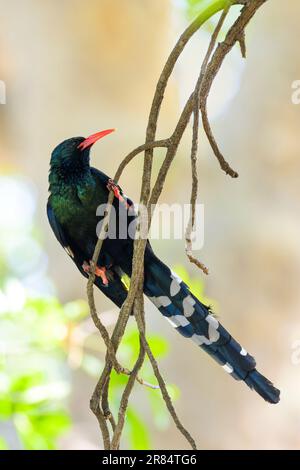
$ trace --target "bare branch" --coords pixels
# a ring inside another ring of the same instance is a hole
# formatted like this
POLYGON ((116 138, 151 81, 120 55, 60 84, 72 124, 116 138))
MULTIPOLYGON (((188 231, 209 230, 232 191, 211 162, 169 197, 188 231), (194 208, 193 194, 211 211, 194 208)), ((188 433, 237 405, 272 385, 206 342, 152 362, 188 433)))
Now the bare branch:
POLYGON ((246 32, 242 31, 241 35, 238 40, 239 41, 241 53, 243 58, 246 58, 246 48, 245 33, 246 32))
MULTIPOLYGON (((192 255, 190 231, 195 223, 195 207, 197 195, 198 181, 196 165, 197 161, 199 114, 200 108, 204 130, 222 169, 234 178, 238 174, 232 169, 220 151, 211 129, 207 113, 207 100, 213 82, 226 56, 237 42, 241 44, 242 53, 245 52, 244 29, 255 13, 266 0, 242 0, 238 1, 220 0, 214 2, 202 12, 181 36, 167 60, 157 84, 149 116, 146 135, 146 142, 129 153, 119 166, 114 179, 117 183, 125 168, 138 153, 145 152, 140 202, 148 207, 149 220, 141 219, 141 226, 151 221, 151 207, 157 203, 163 188, 167 175, 192 114, 194 114, 193 137, 191 152, 191 161, 193 180, 191 197, 192 211, 190 223, 187 230, 187 254, 191 261, 198 265, 205 272, 206 268, 192 255), (203 62, 195 89, 187 101, 170 138, 157 141, 155 139, 159 114, 168 82, 178 58, 193 35, 206 20, 222 9, 223 11, 203 62), (228 9, 232 4, 240 4, 244 6, 239 16, 228 32, 224 41, 214 50, 218 34, 223 23, 228 9), (152 190, 150 186, 154 149, 159 147, 166 148, 166 154, 152 190)), ((138 238, 134 243, 134 248, 130 289, 121 310, 111 337, 97 315, 93 291, 96 266, 108 226, 114 194, 110 193, 108 198, 105 217, 103 221, 100 235, 96 245, 87 287, 88 299, 92 318, 104 341, 107 349, 105 365, 92 396, 90 405, 99 422, 105 449, 119 449, 128 403, 135 381, 150 386, 137 376, 147 353, 167 407, 178 429, 195 450, 195 441, 181 423, 175 411, 162 376, 145 336, 144 311, 143 304, 144 254, 147 240, 138 238), (140 347, 138 357, 133 370, 129 371, 121 366, 116 359, 116 353, 124 334, 129 317, 133 309, 140 334, 140 347), (108 398, 110 376, 112 369, 127 374, 129 378, 121 399, 117 423, 111 413, 108 398), (111 423, 113 434, 111 439, 106 419, 111 423)))
MULTIPOLYGON (((130 395, 132 391, 133 387, 139 371, 143 364, 145 357, 145 349, 143 344, 140 339, 140 347, 138 357, 128 381, 124 390, 122 396, 120 403, 118 416, 118 420, 113 436, 111 443, 111 448, 116 450, 119 446, 123 428, 125 423, 125 417, 130 395)), ((135 301, 135 305, 134 309, 142 313, 144 309, 143 304, 143 296, 142 291, 140 291, 135 301)), ((144 332, 145 324, 144 319, 141 320, 143 330, 144 332)))
POLYGON ((202 117, 203 126, 214 153, 219 162, 221 169, 227 174, 234 178, 238 177, 238 173, 232 169, 222 154, 214 137, 209 122, 207 110, 207 100, 213 82, 225 58, 238 40, 239 42, 243 35, 245 28, 255 13, 267 0, 253 0, 246 3, 240 15, 229 30, 224 41, 220 44, 218 46, 212 57, 210 62, 207 67, 204 79, 203 80, 200 93, 200 106, 202 117))
POLYGON ((195 223, 195 213, 198 189, 197 158, 198 146, 199 124, 200 93, 202 81, 207 67, 208 62, 216 43, 217 38, 229 10, 229 6, 223 10, 223 11, 211 38, 208 49, 202 64, 199 77, 197 81, 193 96, 194 96, 194 106, 193 113, 194 117, 193 126, 193 132, 191 152, 191 160, 192 182, 191 196, 190 200, 191 210, 190 218, 188 222, 185 236, 186 242, 186 246, 185 250, 189 260, 198 267, 206 274, 208 274, 208 268, 192 254, 192 243, 191 238, 195 223))
POLYGON ((196 444, 194 440, 190 434, 182 424, 178 417, 169 394, 164 380, 159 370, 159 368, 154 356, 148 343, 146 339, 145 334, 143 323, 143 318, 140 311, 136 311, 135 315, 139 330, 142 344, 146 352, 152 366, 155 375, 159 384, 162 396, 164 400, 168 410, 177 428, 180 432, 191 445, 192 449, 197 449, 196 444))
POLYGON ((146 150, 152 149, 160 147, 161 148, 168 147, 170 144, 170 139, 164 139, 166 140, 162 140, 146 143, 142 145, 141 145, 129 153, 123 160, 119 166, 119 167, 115 175, 114 180, 117 184, 126 166, 132 161, 134 157, 146 150))

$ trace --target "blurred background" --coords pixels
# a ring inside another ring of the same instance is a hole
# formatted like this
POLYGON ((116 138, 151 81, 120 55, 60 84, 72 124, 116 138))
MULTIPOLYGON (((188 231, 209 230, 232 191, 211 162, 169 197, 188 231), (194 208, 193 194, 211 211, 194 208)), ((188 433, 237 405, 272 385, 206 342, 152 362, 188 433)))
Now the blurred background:
MULTIPOLYGON (((146 122, 157 78, 171 48, 189 21, 199 10, 202 0, 107 0, 73 1, 0 0, 1 19, 0 46, 0 80, 6 84, 6 103, 0 106, 0 449, 95 449, 102 445, 96 420, 89 410, 89 400, 103 364, 105 349, 89 318, 86 303, 86 283, 56 241, 48 225, 45 208, 48 190, 48 170, 50 154, 55 145, 66 138, 79 135, 86 136, 105 128, 116 127, 118 132, 94 147, 93 164, 111 176, 127 152, 144 141, 146 122)), ((299 285, 300 277, 300 230, 299 149, 300 107, 292 103, 292 82, 300 79, 300 61, 298 51, 300 6, 298 0, 290 0, 284 9, 280 0, 272 0, 261 8, 247 29, 247 61, 242 60, 237 46, 227 59, 213 88, 209 102, 209 112, 218 142, 240 178, 233 180, 221 172, 202 131, 200 135, 199 164, 199 202, 205 205, 204 247, 198 254, 211 273, 207 278, 185 259, 183 241, 153 241, 157 254, 188 281, 196 293, 209 300, 224 324, 256 358, 260 368, 282 391, 282 400, 278 406, 269 406, 242 383, 237 383, 192 343, 179 336, 147 301, 146 310, 149 336, 179 415, 202 449, 291 449, 300 447, 300 411, 299 407, 300 363, 299 285)), ((175 449, 188 447, 170 421, 157 391, 137 386, 130 403, 123 448, 175 449)), ((172 131, 184 102, 194 85, 217 15, 194 37, 178 64, 169 85, 159 125, 158 138, 166 138, 172 131)), ((188 203, 191 183, 189 157, 191 133, 188 129, 166 183, 160 202, 188 203)), ((142 158, 137 158, 122 176, 121 185, 133 200, 139 199, 142 158)), ((135 326, 132 320, 120 354, 122 365, 131 365, 138 347, 135 326)), ((100 294, 96 293, 97 307, 110 331, 119 312, 100 294)), ((111 399, 116 407, 125 377, 113 377, 111 399)), ((154 380, 147 363, 141 375, 148 380, 154 380)), ((163 157, 163 151, 156 151, 155 169, 163 157)), ((236 8, 229 15, 227 26, 239 12, 236 8)))

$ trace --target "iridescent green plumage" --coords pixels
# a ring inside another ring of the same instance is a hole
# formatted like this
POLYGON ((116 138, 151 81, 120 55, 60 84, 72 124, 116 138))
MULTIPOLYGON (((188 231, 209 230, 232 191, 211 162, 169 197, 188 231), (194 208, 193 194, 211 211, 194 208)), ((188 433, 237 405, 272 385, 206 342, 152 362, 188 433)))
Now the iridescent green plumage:
MULTIPOLYGON (((92 259, 97 238, 96 227, 100 220, 96 215, 97 208, 101 205, 106 203, 108 196, 108 190, 106 186, 109 179, 106 175, 99 171, 90 167, 89 160, 89 149, 82 151, 78 150, 78 146, 85 138, 78 137, 65 141, 55 148, 51 157, 49 179, 49 196, 47 209, 49 220, 56 237, 71 257, 83 275, 87 276, 83 269, 83 264, 92 259)), ((119 275, 113 270, 109 270, 109 276, 111 281, 108 287, 104 286, 99 278, 95 279, 97 286, 112 300, 120 307, 126 298, 127 291, 119 275)), ((112 259, 108 252, 103 250, 99 260, 99 264, 109 269, 112 263, 112 259)))

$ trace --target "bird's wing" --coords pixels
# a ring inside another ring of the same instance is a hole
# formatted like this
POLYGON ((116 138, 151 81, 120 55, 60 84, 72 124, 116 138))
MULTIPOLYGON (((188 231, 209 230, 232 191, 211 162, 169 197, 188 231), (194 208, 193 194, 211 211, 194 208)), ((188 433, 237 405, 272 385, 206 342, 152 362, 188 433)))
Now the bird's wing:
MULTIPOLYGON (((62 246, 84 276, 88 278, 88 274, 84 271, 83 266, 84 261, 89 262, 88 258, 72 239, 65 231, 57 219, 50 203, 48 201, 47 208, 47 214, 50 225, 57 239, 62 246)), ((122 280, 119 269, 112 268, 108 274, 109 278, 109 282, 107 286, 104 286, 101 280, 97 276, 95 280, 95 285, 111 300, 119 307, 121 307, 127 297, 128 289, 122 280)))
POLYGON ((49 201, 48 200, 47 207, 47 214, 50 225, 57 239, 64 249, 68 252, 68 248, 69 250, 71 248, 67 240, 67 236, 58 221, 55 215, 52 207, 49 201))

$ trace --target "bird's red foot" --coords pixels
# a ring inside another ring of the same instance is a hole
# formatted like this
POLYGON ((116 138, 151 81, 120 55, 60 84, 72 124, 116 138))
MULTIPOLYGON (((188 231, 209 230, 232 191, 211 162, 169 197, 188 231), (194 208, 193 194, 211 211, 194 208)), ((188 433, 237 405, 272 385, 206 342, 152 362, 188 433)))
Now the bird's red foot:
MULTIPOLYGON (((108 286, 108 279, 106 275, 106 267, 102 267, 96 266, 95 273, 96 276, 101 278, 104 285, 108 286)), ((85 261, 82 266, 83 270, 87 273, 90 273, 91 269, 91 262, 90 264, 85 261)))
POLYGON ((127 209, 130 207, 129 205, 120 192, 120 189, 112 179, 109 179, 107 186, 107 188, 109 191, 113 191, 114 195, 120 202, 124 203, 127 209))

